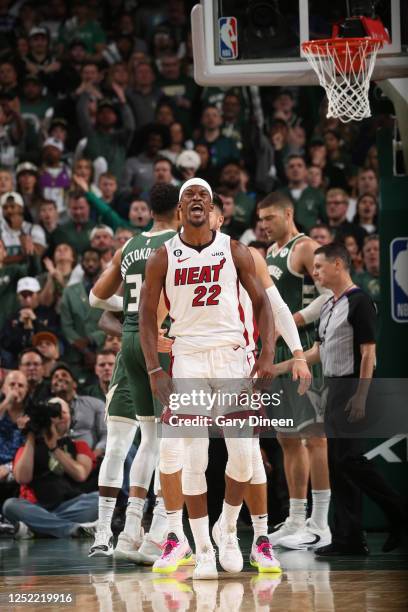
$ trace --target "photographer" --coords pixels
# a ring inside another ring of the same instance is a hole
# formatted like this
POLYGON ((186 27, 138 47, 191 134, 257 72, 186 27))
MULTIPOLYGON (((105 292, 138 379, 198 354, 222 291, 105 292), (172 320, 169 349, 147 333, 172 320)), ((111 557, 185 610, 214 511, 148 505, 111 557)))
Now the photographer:
POLYGON ((95 457, 87 443, 81 440, 73 441, 69 435, 71 420, 70 408, 66 402, 59 398, 54 398, 45 404, 32 404, 26 409, 30 417, 25 445, 18 450, 14 462, 14 477, 20 485, 20 497, 8 499, 3 506, 3 515, 16 526, 15 538, 27 538, 33 533, 57 537, 76 537, 93 535, 93 523, 97 518, 98 493, 82 494, 81 483, 85 482, 91 472, 95 457))

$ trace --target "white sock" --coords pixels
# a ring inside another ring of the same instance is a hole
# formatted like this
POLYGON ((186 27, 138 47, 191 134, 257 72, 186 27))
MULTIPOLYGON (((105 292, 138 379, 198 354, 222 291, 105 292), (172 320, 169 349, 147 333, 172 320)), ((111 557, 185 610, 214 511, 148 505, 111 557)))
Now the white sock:
POLYGON ((133 539, 139 536, 140 533, 141 523, 143 516, 143 512, 145 501, 146 500, 138 497, 129 497, 129 499, 126 511, 126 520, 125 524, 124 531, 127 535, 133 539))
POLYGON ((185 537, 184 533, 182 520, 183 518, 183 509, 173 511, 168 511, 166 512, 168 524, 168 533, 174 533, 180 541, 184 541, 185 537))
POLYGON ((158 496, 154 507, 152 520, 149 532, 150 535, 154 541, 161 542, 167 532, 168 528, 168 524, 166 510, 165 510, 163 497, 158 496))
POLYGON ((209 532, 209 517, 207 516, 209 515, 195 519, 189 519, 189 521, 195 544, 196 553, 197 553, 209 548, 213 548, 209 532))
POLYGON ((116 498, 112 497, 108 497, 100 495, 98 502, 98 531, 104 530, 111 531, 111 523, 113 514, 116 504, 116 498))
POLYGON ((311 520, 319 529, 323 529, 327 528, 328 524, 328 514, 330 502, 331 492, 330 488, 325 490, 312 490, 312 496, 313 504, 312 509, 311 520))
POLYGON ((263 535, 267 536, 268 530, 268 515, 267 513, 263 515, 251 515, 251 517, 254 533, 254 543, 256 543, 258 537, 263 535))
POLYGON ((304 523, 306 519, 307 503, 307 499, 302 499, 290 498, 290 503, 289 518, 294 521, 298 523, 304 523))
POLYGON ((221 517, 221 524, 222 528, 230 530, 236 530, 238 518, 242 505, 234 506, 228 504, 224 499, 222 512, 221 517))

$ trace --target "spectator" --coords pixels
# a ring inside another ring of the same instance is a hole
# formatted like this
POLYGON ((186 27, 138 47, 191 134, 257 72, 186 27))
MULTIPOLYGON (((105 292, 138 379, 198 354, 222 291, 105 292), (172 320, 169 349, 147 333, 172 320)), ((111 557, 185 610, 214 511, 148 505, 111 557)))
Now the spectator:
POLYGON ((285 181, 283 161, 289 151, 288 144, 288 127, 285 121, 281 119, 275 119, 272 124, 268 136, 264 134, 260 126, 254 125, 252 133, 252 146, 256 160, 255 167, 255 177, 254 181, 256 189, 263 194, 267 194, 275 189, 277 184, 285 181))
POLYGON ((309 236, 321 246, 328 244, 333 241, 333 237, 330 228, 325 224, 318 224, 311 227, 308 232, 309 236))
POLYGON ((167 98, 163 98, 158 104, 156 108, 155 117, 155 124, 169 128, 176 121, 175 112, 173 105, 167 98))
POLYGON ((205 180, 211 184, 217 183, 219 173, 218 169, 214 167, 211 158, 209 149, 206 144, 201 143, 197 143, 194 148, 200 157, 200 165, 198 169, 194 175, 205 180))
POLYGON ((222 135, 226 137, 231 138, 235 141, 239 150, 242 151, 243 147, 244 124, 240 95, 232 90, 226 92, 222 104, 222 114, 223 120, 222 135))
POLYGON ((110 172, 104 172, 99 177, 98 186, 100 193, 100 197, 108 204, 115 209, 118 202, 116 197, 118 188, 117 180, 115 175, 110 172))
POLYGON ((165 131, 162 127, 153 125, 147 125, 142 131, 140 136, 143 147, 141 153, 136 156, 129 157, 126 161, 123 177, 121 184, 121 189, 125 191, 131 191, 133 195, 137 197, 144 191, 150 190, 154 183, 154 175, 153 171, 154 163, 160 150, 165 146, 164 135, 165 131))
POLYGON ((111 350, 116 356, 118 353, 121 349, 121 338, 116 336, 111 335, 107 334, 105 340, 103 347, 104 350, 111 350))
POLYGON ((25 141, 24 136, 26 127, 23 119, 20 113, 18 98, 10 99, 10 94, 3 94, 0 94, 0 164, 5 169, 13 170, 15 165, 18 161, 20 155, 24 150, 25 141))
POLYGON ((14 96, 18 94, 18 74, 15 66, 12 62, 7 60, 0 61, 0 92, 3 94, 8 94, 14 97, 14 96))
POLYGON ((180 175, 183 181, 189 180, 195 176, 201 164, 201 159, 199 154, 195 151, 188 150, 184 150, 176 159, 176 165, 180 175))
POLYGON ((242 244, 248 245, 252 242, 262 243, 264 245, 268 245, 269 241, 265 232, 262 221, 256 216, 255 218, 255 222, 251 228, 244 231, 239 240, 242 244))
POLYGON ((39 208, 38 217, 40 226, 43 230, 45 235, 47 244, 49 245, 53 243, 52 237, 53 233, 57 228, 59 220, 59 217, 56 203, 52 200, 44 199, 40 201, 39 208))
POLYGON ((359 246, 361 248, 366 233, 364 229, 355 225, 347 220, 347 211, 349 203, 347 193, 341 189, 336 188, 332 189, 329 189, 326 195, 326 212, 328 220, 328 224, 336 240, 341 240, 342 235, 347 234, 345 233, 354 235, 359 246))
POLYGON ((43 92, 43 85, 39 77, 34 74, 30 74, 25 77, 23 84, 22 95, 20 98, 21 112, 24 117, 34 117, 34 123, 37 119, 40 122, 39 127, 44 119, 47 111, 52 106, 53 102, 52 98, 43 92))
POLYGON ((50 330, 58 335, 58 320, 57 315, 53 309, 46 306, 40 305, 40 286, 36 278, 29 277, 25 277, 18 279, 17 288, 18 300, 20 304, 20 309, 11 316, 5 323, 0 333, 0 344, 3 350, 8 352, 8 359, 5 365, 12 368, 17 364, 17 356, 22 350, 31 346, 34 334, 40 331, 50 330))
POLYGON ((331 164, 328 159, 327 150, 324 140, 320 138, 313 138, 309 145, 309 156, 311 165, 319 166, 321 169, 326 183, 329 188, 336 188, 347 189, 347 180, 343 171, 339 168, 331 164))
POLYGON ((308 167, 307 177, 307 181, 310 187, 321 190, 323 193, 325 189, 322 168, 319 166, 313 164, 308 167))
POLYGON ((165 184, 173 184, 177 183, 173 175, 173 165, 171 161, 165 157, 160 157, 154 161, 153 168, 154 184, 164 183, 165 184))
POLYGON ((273 103, 274 114, 274 118, 278 118, 284 120, 286 124, 290 127, 294 127, 300 123, 300 119, 296 114, 294 109, 296 104, 294 96, 290 89, 282 89, 277 95, 273 103))
POLYGON ((164 95, 171 99, 175 106, 177 119, 182 125, 188 135, 192 133, 191 115, 191 111, 194 99, 197 94, 197 86, 193 79, 182 74, 181 69, 181 59, 174 54, 168 54, 161 59, 159 68, 160 74, 157 83, 164 95))
POLYGON ((104 454, 106 443, 106 426, 104 418, 105 409, 104 402, 96 398, 84 395, 79 395, 76 393, 78 384, 71 369, 65 363, 58 363, 54 369, 51 376, 51 391, 53 395, 61 398, 67 402, 73 415, 73 424, 72 422, 73 431, 72 438, 86 441, 89 447, 92 448, 96 456, 99 457, 104 454))
POLYGON ((358 173, 357 182, 357 192, 358 196, 368 193, 378 197, 379 188, 378 179, 376 174, 374 170, 367 168, 368 169, 363 169, 358 173))
POLYGON ((12 462, 18 449, 23 443, 24 437, 21 431, 25 424, 24 411, 24 401, 27 395, 28 387, 26 378, 22 372, 15 370, 9 372, 6 377, 2 389, 2 396, 0 399, 0 507, 5 499, 16 493, 12 462))
POLYGON ((220 175, 219 182, 220 186, 228 190, 229 195, 233 196, 235 207, 234 219, 248 227, 252 217, 255 207, 255 201, 250 195, 242 191, 241 186, 241 170, 239 162, 227 162, 222 168, 220 175))
POLYGON ((49 428, 36 435, 31 430, 27 435, 25 445, 18 450, 15 458, 13 471, 16 480, 20 485, 20 498, 9 498, 3 505, 3 515, 16 526, 15 538, 29 538, 36 534, 61 538, 87 536, 93 533, 93 525, 97 518, 98 492, 84 494, 81 490, 81 483, 85 482, 91 472, 95 456, 84 440, 72 440, 69 434, 71 423, 70 409, 66 402, 60 398, 55 398, 50 401, 61 405, 60 417, 54 417, 49 428))
POLYGON ((5 193, 13 191, 14 186, 13 181, 13 175, 9 170, 2 168, 0 170, 0 196, 4 195, 5 193))
POLYGON ((285 168, 288 186, 279 190, 289 196, 293 202, 295 207, 295 220, 296 224, 302 227, 305 232, 319 221, 324 221, 326 216, 325 208, 324 197, 321 191, 308 185, 307 180, 307 167, 303 157, 296 155, 290 155, 287 160, 285 168))
MULTIPOLYGON (((89 187, 89 190, 97 196, 101 198, 101 191, 97 185, 93 182, 94 174, 94 170, 93 166, 92 161, 86 158, 78 158, 74 163, 72 169, 72 174, 80 177, 84 179, 89 187)), ((115 176, 114 175, 110 173, 111 176, 115 176)))
POLYGON ((220 231, 228 235, 233 239, 238 240, 245 230, 246 229, 245 225, 235 220, 234 216, 235 210, 235 205, 233 197, 226 193, 223 188, 217 188, 217 192, 219 195, 223 203, 223 213, 224 220, 220 231))
POLYGON ((115 252, 118 249, 123 247, 130 238, 134 235, 132 231, 133 230, 128 229, 125 227, 117 227, 117 228, 114 235, 114 248, 115 252))
POLYGON ((43 355, 34 347, 30 347, 25 349, 20 353, 19 358, 18 368, 26 377, 28 385, 28 397, 36 401, 48 399, 49 395, 49 385, 44 379, 43 355))
POLYGON ((119 107, 117 111, 113 102, 107 99, 99 100, 97 107, 95 127, 92 123, 88 108, 89 94, 83 93, 79 98, 77 105, 77 115, 82 134, 88 139, 84 150, 84 156, 89 158, 93 161, 101 157, 101 153, 106 161, 107 169, 115 175, 120 182, 126 159, 126 154, 133 137, 134 127, 134 120, 131 110, 126 101, 124 89, 115 83, 111 85, 119 101, 119 107), (119 126, 119 116, 121 121, 119 126))
POLYGON ((333 129, 329 129, 324 132, 324 140, 326 148, 327 153, 327 157, 330 163, 340 169, 346 173, 350 165, 350 157, 344 152, 342 139, 340 133, 333 129))
POLYGON ((105 270, 109 265, 112 259, 114 252, 113 246, 114 236, 113 230, 107 225, 100 224, 100 225, 95 226, 90 235, 91 248, 95 249, 100 254, 102 270, 105 270))
POLYGON ((135 121, 135 128, 139 129, 153 122, 155 118, 155 109, 162 94, 162 92, 156 84, 156 78, 152 67, 149 61, 146 60, 135 63, 133 62, 130 67, 130 78, 129 85, 126 91, 126 95, 133 113, 135 121))
POLYGON ((108 391, 114 368, 116 354, 113 350, 103 349, 96 354, 95 373, 97 379, 97 383, 89 386, 84 389, 85 394, 97 398, 105 402, 106 400, 106 395, 108 391))
POLYGON ((40 226, 24 221, 24 203, 22 197, 17 192, 9 192, 2 195, 0 200, 0 204, 2 211, 2 218, 0 222, 0 234, 7 251, 7 258, 6 263, 18 263, 25 259, 25 256, 30 256, 35 254, 41 257, 47 245, 44 231, 40 226))
POLYGON ((369 169, 373 170, 377 177, 379 170, 378 151, 376 145, 372 145, 369 149, 367 154, 365 163, 364 165, 365 169, 369 169))
POLYGON ((23 162, 16 167, 16 176, 17 190, 22 196, 24 204, 24 210, 28 220, 35 223, 39 223, 39 208, 41 200, 41 193, 38 178, 39 178, 38 169, 35 165, 29 162, 23 162))
POLYGON ((341 242, 343 243, 347 250, 349 254, 351 262, 351 271, 353 275, 358 274, 364 271, 364 267, 361 248, 359 246, 354 235, 352 234, 344 234, 341 238, 341 242))
POLYGON ((69 244, 63 243, 59 243, 56 247, 53 254, 52 259, 48 257, 44 258, 43 263, 47 271, 45 283, 43 286, 40 297, 40 301, 43 305, 53 307, 58 312, 60 312, 60 303, 63 290, 70 282, 76 259, 75 253, 73 249, 69 244))
POLYGON ((377 232, 377 219, 378 207, 376 197, 372 194, 366 193, 359 196, 356 205, 356 213, 353 219, 353 223, 363 228, 367 234, 372 234, 377 232))
POLYGON ((377 306, 380 304, 381 298, 380 275, 380 243, 378 235, 371 235, 365 238, 364 245, 362 251, 365 270, 359 273, 357 271, 353 276, 353 281, 368 294, 377 306))
POLYGON ((83 281, 66 287, 63 292, 61 304, 61 322, 62 332, 69 346, 65 354, 65 359, 79 375, 84 376, 83 368, 92 369, 96 360, 94 350, 102 347, 105 336, 103 332, 98 329, 98 321, 102 314, 101 310, 90 307, 88 296, 101 271, 101 258, 98 251, 89 248, 84 251, 81 264, 84 272, 83 281))
POLYGON ((179 159, 183 152, 187 152, 185 149, 185 138, 183 126, 180 122, 176 121, 169 126, 170 140, 169 146, 165 149, 159 151, 160 156, 164 157, 170 160, 170 161, 174 166, 177 163, 178 166, 177 160, 179 159))
POLYGON ((29 33, 28 39, 29 51, 27 55, 24 59, 27 73, 31 76, 37 77, 42 84, 48 86, 51 81, 53 76, 61 67, 59 62, 52 55, 50 51, 50 42, 49 33, 47 29, 43 27, 34 26, 29 33))
POLYGON ((65 151, 67 147, 68 131, 68 124, 65 118, 59 117, 53 117, 49 125, 48 134, 49 137, 57 140, 63 143, 64 149, 65 151))
POLYGON ((239 151, 233 139, 223 136, 221 132, 222 118, 219 110, 214 106, 207 106, 203 111, 201 117, 201 133, 197 140, 197 144, 203 144, 208 147, 213 165, 218 168, 228 161, 240 159, 239 151))
POLYGON ((147 202, 143 200, 136 200, 132 202, 130 207, 129 216, 130 226, 135 232, 139 232, 143 230, 147 230, 151 225, 152 220, 152 216, 150 208, 147 202))
POLYGON ((69 244, 74 249, 75 253, 82 254, 86 248, 90 246, 90 233, 95 225, 90 219, 90 207, 83 193, 78 191, 74 191, 69 194, 68 205, 68 212, 70 220, 58 227, 52 235, 52 245, 54 246, 62 242, 69 244))
POLYGON ((98 22, 92 19, 90 9, 87 3, 83 0, 76 0, 72 9, 73 17, 66 21, 60 32, 60 42, 65 48, 73 40, 80 40, 84 43, 88 57, 95 58, 99 58, 104 50, 106 38, 103 30, 98 22))
POLYGON ((59 344, 57 336, 50 332, 44 331, 46 332, 40 332, 34 335, 32 339, 32 345, 41 354, 43 362, 44 377, 43 381, 50 382, 51 374, 60 357, 59 344))
POLYGON ((60 221, 66 221, 66 202, 65 204, 66 195, 70 187, 71 181, 69 168, 61 160, 64 149, 62 141, 52 138, 47 138, 44 143, 42 156, 43 164, 40 173, 39 183, 44 198, 55 201, 59 215, 60 221))
POLYGON ((17 283, 20 278, 30 273, 35 273, 35 262, 33 257, 29 257, 26 261, 19 264, 5 264, 7 257, 7 252, 2 239, 0 237, 0 301, 1 305, 0 314, 0 330, 2 329, 5 322, 18 308, 18 302, 16 294, 17 283))

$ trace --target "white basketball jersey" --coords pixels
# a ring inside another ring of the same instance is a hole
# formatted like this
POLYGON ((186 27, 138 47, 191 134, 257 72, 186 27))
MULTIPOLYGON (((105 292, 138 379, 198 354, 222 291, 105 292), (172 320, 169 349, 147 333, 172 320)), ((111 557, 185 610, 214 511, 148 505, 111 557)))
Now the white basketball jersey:
POLYGON ((245 329, 243 310, 239 300, 239 283, 236 268, 231 254, 230 237, 217 231, 212 242, 201 250, 185 244, 178 234, 165 243, 168 257, 168 267, 165 285, 165 297, 171 320, 169 335, 175 338, 172 350, 174 355, 187 354, 228 346, 246 347, 248 343, 248 335, 245 329))

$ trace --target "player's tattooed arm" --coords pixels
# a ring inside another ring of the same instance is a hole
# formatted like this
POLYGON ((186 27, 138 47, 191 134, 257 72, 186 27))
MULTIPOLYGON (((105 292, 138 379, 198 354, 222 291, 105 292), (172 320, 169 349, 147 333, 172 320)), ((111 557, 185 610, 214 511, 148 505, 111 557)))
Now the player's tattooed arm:
POLYGON ((166 247, 162 246, 151 255, 147 261, 145 272, 145 280, 142 286, 140 297, 139 314, 139 318, 140 340, 145 359, 147 370, 150 374, 150 381, 152 392, 161 401, 164 406, 168 405, 168 399, 172 389, 171 380, 168 374, 161 369, 160 363, 158 357, 157 345, 158 341, 158 309, 162 292, 165 282, 168 264, 166 247))
POLYGON ((237 271, 238 276, 241 283, 248 293, 251 300, 256 320, 258 324, 262 342, 262 352, 260 357, 254 366, 252 374, 257 373, 258 377, 267 378, 273 378, 275 375, 275 370, 273 364, 275 344, 274 338, 275 334, 274 320, 270 304, 266 294, 261 284, 256 275, 254 260, 248 248, 237 241, 231 241, 231 249, 232 255, 237 271))

